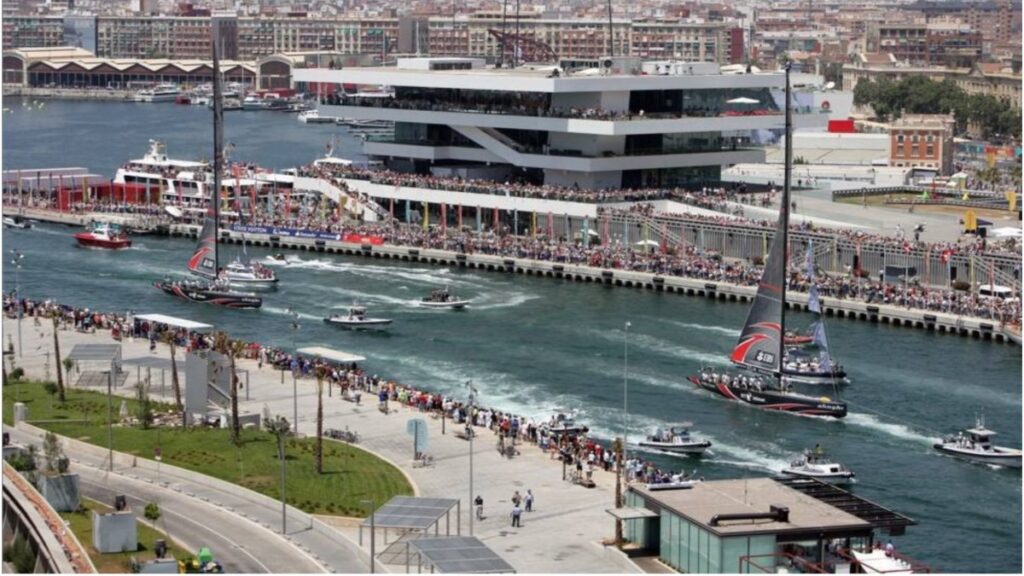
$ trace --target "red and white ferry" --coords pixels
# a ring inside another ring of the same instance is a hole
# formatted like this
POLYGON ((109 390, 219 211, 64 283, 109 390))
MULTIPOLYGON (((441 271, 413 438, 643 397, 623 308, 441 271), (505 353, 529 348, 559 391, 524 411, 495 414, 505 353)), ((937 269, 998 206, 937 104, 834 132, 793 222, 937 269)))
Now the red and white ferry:
POLYGON ((79 245, 83 247, 93 248, 110 249, 114 250, 128 248, 132 245, 132 241, 128 235, 121 230, 119 225, 102 222, 95 222, 88 231, 75 234, 74 236, 79 245))

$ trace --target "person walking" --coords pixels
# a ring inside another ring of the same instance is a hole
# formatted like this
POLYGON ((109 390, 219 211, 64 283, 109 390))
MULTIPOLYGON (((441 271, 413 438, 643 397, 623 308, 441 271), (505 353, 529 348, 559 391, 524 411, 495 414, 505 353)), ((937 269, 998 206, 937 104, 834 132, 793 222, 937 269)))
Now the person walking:
POLYGON ((511 527, 521 527, 521 518, 522 510, 518 504, 514 504, 511 513, 511 527))
POLYGON ((525 498, 525 512, 532 512, 533 505, 534 499, 534 495, 532 494, 532 490, 528 489, 525 498))
POLYGON ((522 501, 522 497, 519 492, 520 491, 516 490, 513 495, 511 499, 512 503, 516 506, 520 505, 522 501))

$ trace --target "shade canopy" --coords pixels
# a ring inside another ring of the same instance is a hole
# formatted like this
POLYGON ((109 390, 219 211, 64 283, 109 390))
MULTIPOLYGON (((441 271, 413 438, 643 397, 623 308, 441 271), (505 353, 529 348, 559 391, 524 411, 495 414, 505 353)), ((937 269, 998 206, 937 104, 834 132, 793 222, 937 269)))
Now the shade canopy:
POLYGON ((747 97, 738 97, 725 101, 729 104, 756 104, 761 101, 754 99, 747 97))
POLYGON ((340 363, 349 363, 366 361, 365 357, 338 350, 317 346, 298 349, 298 353, 310 356, 317 356, 324 360, 340 363))
POLYGON ((181 318, 160 314, 143 314, 134 316, 135 320, 139 320, 166 325, 175 328, 184 329, 195 332, 206 333, 213 329, 212 325, 181 318))
POLYGON ((76 344, 67 358, 77 362, 100 362, 108 364, 120 359, 121 353, 121 346, 118 344, 76 344))
POLYGON ((494 573, 516 573, 515 569, 485 544, 476 537, 457 537, 412 539, 408 541, 410 549, 416 551, 421 557, 420 561, 432 567, 436 572, 447 573, 479 574, 494 573))
POLYGON ((437 522, 460 502, 456 499, 414 497, 408 496, 396 496, 379 508, 368 518, 361 523, 362 527, 391 528, 417 530, 425 530, 437 522))

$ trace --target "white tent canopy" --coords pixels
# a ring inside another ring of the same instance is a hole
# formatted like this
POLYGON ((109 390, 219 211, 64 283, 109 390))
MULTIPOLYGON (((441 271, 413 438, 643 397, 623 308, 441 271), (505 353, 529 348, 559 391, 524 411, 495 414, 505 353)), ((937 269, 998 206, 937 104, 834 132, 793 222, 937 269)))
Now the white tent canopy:
POLYGON ((731 104, 756 104, 761 102, 758 100, 746 97, 738 97, 726 101, 726 103, 731 104))
POLYGON ((342 363, 358 363, 366 360, 365 357, 338 350, 317 346, 312 347, 299 348, 298 353, 310 356, 317 356, 328 361, 342 363))
POLYGON ((160 314, 144 314, 140 315, 135 315, 133 319, 161 324, 176 328, 182 328, 191 331, 203 333, 207 333, 214 329, 212 325, 181 318, 160 314))
POLYGON ((1013 227, 1001 227, 989 231, 989 235, 992 236, 1002 238, 1022 238, 1022 229, 1013 227))

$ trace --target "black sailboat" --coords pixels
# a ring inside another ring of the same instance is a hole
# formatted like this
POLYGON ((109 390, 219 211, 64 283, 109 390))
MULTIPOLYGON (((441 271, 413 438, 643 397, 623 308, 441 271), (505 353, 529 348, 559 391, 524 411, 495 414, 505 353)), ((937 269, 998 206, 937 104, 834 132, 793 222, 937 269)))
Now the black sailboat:
POLYGON ((732 400, 743 402, 763 409, 842 418, 848 413, 846 404, 828 397, 804 395, 796 392, 783 379, 785 351, 785 321, 786 275, 792 156, 792 124, 790 68, 786 65, 785 170, 784 186, 778 226, 754 301, 738 341, 730 356, 732 362, 747 371, 736 374, 704 369, 697 375, 689 378, 694 385, 732 400))
POLYGON ((240 292, 232 290, 226 278, 221 276, 218 257, 218 240, 217 235, 223 163, 223 109, 221 79, 219 73, 219 43, 215 30, 213 43, 214 133, 214 151, 213 184, 209 195, 207 215, 199 236, 196 249, 188 263, 189 271, 201 277, 201 280, 176 281, 168 279, 155 283, 156 287, 173 296, 196 302, 212 304, 235 308, 260 308, 263 300, 252 292, 240 292))

